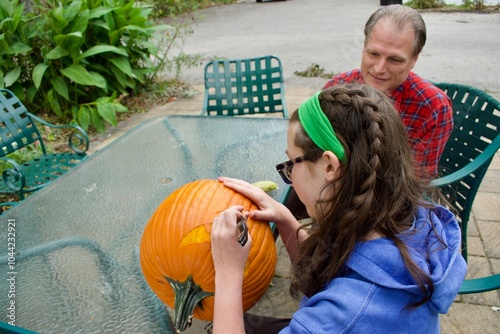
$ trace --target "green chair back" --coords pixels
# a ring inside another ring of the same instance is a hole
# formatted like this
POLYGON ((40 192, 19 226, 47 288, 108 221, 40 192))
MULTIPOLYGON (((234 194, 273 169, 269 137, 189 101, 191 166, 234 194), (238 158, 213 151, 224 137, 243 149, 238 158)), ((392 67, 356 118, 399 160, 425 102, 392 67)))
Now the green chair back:
POLYGON ((206 64, 204 70, 205 91, 202 115, 231 116, 260 114, 281 113, 284 118, 288 118, 288 112, 286 107, 283 74, 281 61, 278 57, 270 55, 261 57, 231 60, 212 60, 206 64))
POLYGON ((433 184, 439 186, 441 191, 452 205, 458 210, 457 215, 463 230, 463 257, 467 259, 466 235, 467 227, 473 202, 483 178, 495 153, 500 147, 500 102, 484 92, 473 87, 463 85, 446 83, 434 84, 444 91, 450 98, 452 102, 454 115, 454 127, 451 135, 446 145, 439 163, 438 171, 441 178, 434 180, 433 184))
MULTIPOLYGON (((452 102, 454 115, 454 127, 451 135, 446 145, 439 164, 439 172, 440 178, 433 180, 432 185, 437 186, 457 212, 457 218, 461 225, 462 231, 462 256, 468 260, 467 241, 467 234, 468 224, 473 203, 484 176, 494 156, 500 147, 500 102, 484 92, 476 88, 464 85, 448 83, 435 83, 435 85, 444 91, 450 98, 452 102)), ((459 294, 465 294, 476 293, 500 289, 500 274, 465 280, 461 287, 459 294)))
POLYGON ((40 134, 32 118, 28 115, 28 111, 18 98, 10 91, 6 89, 0 89, 0 157, 4 157, 6 155, 26 146, 38 141, 42 149, 44 154, 46 154, 45 147, 40 134))

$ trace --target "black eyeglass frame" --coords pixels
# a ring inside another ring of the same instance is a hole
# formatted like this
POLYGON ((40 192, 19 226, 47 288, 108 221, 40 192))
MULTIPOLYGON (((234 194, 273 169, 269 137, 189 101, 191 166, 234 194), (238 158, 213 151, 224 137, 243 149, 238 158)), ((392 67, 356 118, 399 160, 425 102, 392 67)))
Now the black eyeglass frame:
POLYGON ((298 163, 311 160, 311 156, 310 154, 306 154, 304 155, 275 165, 277 171, 281 177, 283 181, 287 184, 292 184, 291 176, 292 170, 294 165, 298 163))

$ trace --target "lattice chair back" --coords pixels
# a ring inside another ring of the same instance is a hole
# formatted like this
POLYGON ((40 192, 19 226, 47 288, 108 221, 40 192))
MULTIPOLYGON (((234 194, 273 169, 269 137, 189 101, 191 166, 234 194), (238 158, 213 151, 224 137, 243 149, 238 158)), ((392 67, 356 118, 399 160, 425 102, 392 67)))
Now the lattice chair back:
POLYGON ((275 56, 265 56, 253 58, 230 60, 212 60, 206 64, 204 70, 205 92, 202 115, 230 116, 259 114, 281 113, 284 118, 288 118, 288 111, 286 107, 283 75, 281 60, 275 56))
POLYGON ((42 140, 39 132, 31 117, 28 115, 28 111, 18 98, 11 91, 4 89, 0 89, 0 158, 19 149, 38 141, 44 154, 46 153, 44 144, 42 140))
POLYGON ((463 229, 463 256, 467 260, 467 246, 466 239, 467 225, 474 200, 483 178, 496 152, 500 146, 500 102, 481 90, 469 86, 447 83, 434 84, 443 90, 452 100, 454 116, 454 128, 445 148, 439 163, 439 174, 441 178, 433 181, 434 185, 439 185, 441 190, 448 200, 458 211, 457 215, 463 229))
POLYGON ((22 200, 26 194, 40 189, 67 172, 87 158, 86 152, 89 147, 88 133, 79 126, 72 124, 57 125, 48 122, 30 113, 16 96, 7 89, 0 89, 0 161, 1 165, 0 194, 16 194, 22 200), (47 154, 45 145, 36 124, 56 129, 65 129, 68 134, 68 149, 64 152, 47 154), (16 157, 8 154, 16 151, 30 144, 38 145, 42 149, 42 153, 21 162, 16 161, 16 157))

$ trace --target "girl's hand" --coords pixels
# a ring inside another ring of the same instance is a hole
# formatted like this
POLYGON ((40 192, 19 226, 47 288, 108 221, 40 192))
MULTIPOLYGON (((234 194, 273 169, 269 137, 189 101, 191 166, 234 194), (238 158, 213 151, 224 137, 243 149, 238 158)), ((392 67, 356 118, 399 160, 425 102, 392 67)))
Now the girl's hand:
POLYGON ((247 243, 242 247, 238 240, 237 218, 243 215, 243 206, 234 206, 220 213, 221 214, 215 218, 212 226, 211 241, 211 248, 215 269, 215 293, 214 308, 213 333, 244 333, 243 309, 242 304, 242 295, 243 275, 245 266, 252 243, 251 235, 249 233, 247 243))
POLYGON ((217 179, 227 187, 234 190, 253 201, 258 206, 260 210, 250 212, 249 215, 252 219, 276 222, 280 219, 281 212, 285 210, 289 211, 283 205, 272 198, 260 188, 242 180, 225 177, 220 177, 217 179))
POLYGON ((248 240, 243 248, 238 241, 237 218, 242 215, 243 206, 234 206, 220 213, 214 220, 211 235, 211 248, 216 274, 216 278, 233 279, 239 280, 240 285, 242 281, 244 268, 246 263, 252 242, 250 234, 248 234, 248 240))
POLYGON ((297 220, 286 206, 278 202, 268 195, 261 189, 246 182, 241 180, 225 177, 219 177, 219 181, 223 183, 225 186, 234 190, 253 201, 260 209, 252 211, 247 215, 256 220, 261 220, 275 223, 292 261, 295 259, 297 247, 299 242, 307 237, 307 232, 304 230, 298 230, 300 226, 297 220))

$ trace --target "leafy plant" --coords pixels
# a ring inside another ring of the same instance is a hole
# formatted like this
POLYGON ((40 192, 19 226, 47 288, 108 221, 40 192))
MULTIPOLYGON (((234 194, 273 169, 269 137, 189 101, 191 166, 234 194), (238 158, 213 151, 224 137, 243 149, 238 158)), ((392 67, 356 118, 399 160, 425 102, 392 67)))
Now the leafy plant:
POLYGON ((19 98, 24 97, 23 84, 30 80, 29 74, 31 73, 33 66, 33 62, 32 58, 38 58, 32 52, 37 36, 41 34, 34 23, 37 19, 31 12, 24 16, 24 4, 19 4, 17 0, 12 1, 4 1, 0 2, 0 87, 7 87, 13 91, 19 98))
POLYGON ((157 31, 173 30, 169 25, 156 25, 147 18, 153 8, 132 1, 118 0, 87 0, 75 1, 67 0, 48 2, 41 0, 35 0, 33 10, 29 12, 24 11, 24 4, 19 4, 17 0, 1 2, 0 9, 1 45, 6 47, 1 54, 0 69, 5 76, 0 86, 8 88, 25 101, 29 101, 29 109, 35 111, 39 109, 50 110, 62 119, 70 118, 77 122, 85 129, 91 125, 101 132, 105 130, 105 122, 116 126, 116 113, 128 110, 119 101, 118 96, 136 93, 157 69, 154 59, 158 57, 158 47, 153 41, 153 37, 157 31))
POLYGON ((148 75, 148 79, 147 83, 150 84, 162 80, 167 73, 174 73, 174 77, 169 79, 169 80, 173 79, 179 82, 180 78, 181 68, 185 67, 187 68, 201 64, 205 57, 200 54, 189 55, 184 53, 182 49, 184 38, 192 32, 188 22, 194 22, 197 20, 197 16, 193 15, 184 15, 176 18, 169 18, 169 26, 172 27, 167 34, 162 35, 155 41, 158 46, 158 51, 159 57, 156 57, 155 62, 155 69, 152 73, 148 75))

